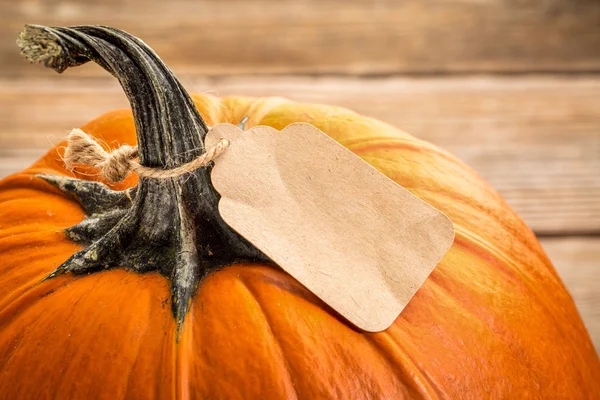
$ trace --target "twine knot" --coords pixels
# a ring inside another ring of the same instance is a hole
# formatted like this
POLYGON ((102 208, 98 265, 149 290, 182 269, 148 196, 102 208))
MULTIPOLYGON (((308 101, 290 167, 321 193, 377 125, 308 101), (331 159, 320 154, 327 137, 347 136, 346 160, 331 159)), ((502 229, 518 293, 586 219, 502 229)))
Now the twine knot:
POLYGON ((65 164, 70 168, 77 164, 83 164, 98 168, 103 177, 113 182, 118 182, 124 179, 132 171, 143 177, 165 179, 179 176, 193 171, 208 164, 216 158, 228 147, 229 143, 226 139, 221 139, 217 144, 195 159, 174 169, 168 170, 157 168, 151 168, 143 166, 134 159, 138 157, 138 150, 137 146, 124 145, 108 153, 91 137, 79 129, 74 129, 69 134, 67 138, 68 145, 64 155, 65 164))
MULTIPOLYGON (((131 161, 138 156, 137 148, 128 145, 124 145, 106 154, 109 156, 101 163, 97 164, 97 166, 101 171, 103 176, 112 181, 117 182, 123 180, 129 173, 132 169, 131 161)), ((101 146, 95 145, 99 148, 101 146)))

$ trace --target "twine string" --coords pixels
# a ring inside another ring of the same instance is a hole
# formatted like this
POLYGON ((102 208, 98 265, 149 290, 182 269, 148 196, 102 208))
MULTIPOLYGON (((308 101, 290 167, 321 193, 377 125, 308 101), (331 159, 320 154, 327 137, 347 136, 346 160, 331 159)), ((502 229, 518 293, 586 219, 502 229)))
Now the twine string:
POLYGON ((138 150, 137 146, 124 145, 110 152, 105 151, 94 139, 79 129, 74 129, 69 134, 67 138, 68 145, 64 155, 65 164, 70 168, 77 164, 83 164, 98 168, 103 177, 113 182, 120 182, 131 172, 135 172, 141 177, 160 179, 167 179, 183 175, 205 166, 222 154, 229 145, 229 140, 221 139, 217 144, 195 159, 190 162, 169 170, 142 166, 139 162, 135 160, 138 156, 138 150))

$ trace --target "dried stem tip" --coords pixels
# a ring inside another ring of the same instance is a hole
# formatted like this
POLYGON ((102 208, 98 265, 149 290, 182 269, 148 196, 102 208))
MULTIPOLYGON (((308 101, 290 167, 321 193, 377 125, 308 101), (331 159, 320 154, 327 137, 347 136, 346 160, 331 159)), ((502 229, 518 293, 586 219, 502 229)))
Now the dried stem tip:
POLYGON ((24 29, 20 34, 17 40, 17 44, 20 48, 23 55, 27 60, 33 63, 37 62, 42 63, 46 66, 54 69, 55 65, 60 64, 60 57, 62 52, 62 48, 57 42, 56 38, 44 27, 35 25, 26 25, 24 29))

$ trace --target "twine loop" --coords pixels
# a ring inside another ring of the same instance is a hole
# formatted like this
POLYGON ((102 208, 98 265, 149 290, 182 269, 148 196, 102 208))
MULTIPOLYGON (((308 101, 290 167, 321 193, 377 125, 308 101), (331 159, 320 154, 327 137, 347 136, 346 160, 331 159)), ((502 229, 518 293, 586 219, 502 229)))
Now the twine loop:
POLYGON ((170 170, 142 166, 134 159, 138 157, 138 150, 137 146, 124 145, 110 152, 105 151, 94 139, 79 129, 74 129, 69 134, 67 138, 68 145, 64 155, 65 164, 70 168, 77 164, 83 164, 98 168, 103 177, 113 182, 121 181, 132 171, 143 177, 165 179, 179 176, 193 171, 208 164, 219 156, 229 145, 229 141, 222 139, 214 146, 192 161, 170 170))

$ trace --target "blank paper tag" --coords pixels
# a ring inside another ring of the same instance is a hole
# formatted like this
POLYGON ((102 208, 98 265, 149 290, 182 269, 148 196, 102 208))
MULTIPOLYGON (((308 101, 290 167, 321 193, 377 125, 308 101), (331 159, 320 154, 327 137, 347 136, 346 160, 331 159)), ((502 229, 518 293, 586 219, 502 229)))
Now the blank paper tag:
POLYGON ((218 208, 225 222, 331 307, 361 329, 373 332, 388 329, 452 244, 454 237, 453 223, 442 213, 410 193, 312 125, 297 122, 280 131, 262 125, 245 132, 231 124, 214 125, 206 137, 206 147, 214 146, 220 138, 228 139, 232 144, 216 161, 212 174, 213 185, 222 197, 218 208))

